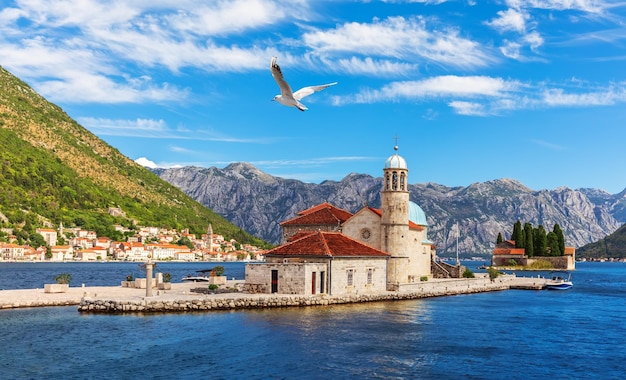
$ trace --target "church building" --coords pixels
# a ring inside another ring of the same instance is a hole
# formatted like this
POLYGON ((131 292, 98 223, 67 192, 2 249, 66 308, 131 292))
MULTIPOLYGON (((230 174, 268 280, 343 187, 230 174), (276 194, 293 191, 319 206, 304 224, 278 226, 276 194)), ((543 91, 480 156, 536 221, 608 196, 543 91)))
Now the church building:
POLYGON ((267 252, 265 263, 246 264, 245 287, 248 292, 293 294, 306 295, 324 293, 335 295, 373 293, 387 290, 392 291, 409 290, 421 281, 434 277, 434 271, 439 278, 442 271, 457 277, 460 269, 445 270, 435 259, 436 252, 434 244, 427 237, 428 225, 424 211, 416 203, 409 201, 408 178, 408 167, 404 158, 398 154, 396 145, 395 153, 386 160, 383 171, 383 184, 380 209, 365 206, 354 214, 325 202, 298 213, 296 217, 281 223, 283 230, 283 244, 267 252))

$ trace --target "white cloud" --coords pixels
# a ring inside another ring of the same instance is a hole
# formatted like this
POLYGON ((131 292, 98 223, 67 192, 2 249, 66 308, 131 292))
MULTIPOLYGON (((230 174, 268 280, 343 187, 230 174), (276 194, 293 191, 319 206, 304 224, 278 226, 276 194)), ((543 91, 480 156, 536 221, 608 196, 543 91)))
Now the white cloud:
POLYGON ((484 66, 494 61, 489 53, 477 42, 460 36, 458 29, 439 29, 432 31, 428 30, 425 19, 419 18, 390 17, 381 21, 375 20, 371 23, 360 23, 354 22, 346 23, 330 30, 318 30, 305 33, 302 38, 305 44, 320 54, 331 52, 359 54, 400 58, 411 61, 420 59, 444 65, 466 67, 484 66))
POLYGON ((354 56, 348 59, 339 59, 334 62, 331 60, 324 60, 327 65, 334 68, 338 71, 357 75, 361 74, 377 76, 401 76, 417 70, 418 66, 417 64, 399 62, 395 62, 388 60, 376 60, 369 57, 363 59, 354 56))
POLYGON ((518 10, 509 8, 505 11, 501 11, 497 12, 498 17, 490 21, 485 23, 497 30, 501 33, 507 31, 514 31, 520 33, 524 33, 526 29, 526 21, 529 17, 525 12, 518 10))
POLYGON ((612 105, 619 103, 626 102, 626 86, 622 85, 621 87, 609 87, 603 91, 599 91, 575 93, 567 93, 562 89, 546 89, 542 94, 542 101, 549 106, 600 106, 612 105))
POLYGON ((181 140, 187 140, 208 141, 232 143, 267 144, 272 142, 277 139, 270 137, 256 138, 239 138, 225 135, 221 132, 212 130, 209 128, 204 128, 200 130, 189 130, 183 126, 175 129, 169 127, 164 120, 144 119, 140 118, 132 120, 85 117, 78 117, 77 121, 82 125, 93 133, 99 136, 114 136, 181 140))
POLYGON ((500 78, 494 78, 483 76, 459 76, 449 75, 447 76, 440 76, 417 81, 409 81, 393 82, 384 86, 379 90, 366 89, 355 95, 348 97, 334 97, 334 104, 355 103, 374 103, 384 101, 394 101, 402 98, 407 99, 459 96, 467 97, 486 96, 491 97, 500 96, 509 91, 513 91, 518 87, 518 83, 513 81, 506 81, 500 78))
POLYGON ((136 158, 135 162, 140 165, 145 167, 154 169, 159 167, 152 161, 151 161, 145 157, 141 157, 137 159, 136 158))
POLYGON ((486 115, 485 109, 483 104, 473 102, 461 101, 453 101, 447 104, 454 109, 457 114, 472 116, 482 116, 486 115))
POLYGON ((575 10, 590 13, 602 13, 608 6, 606 1, 600 0, 507 0, 507 5, 516 9, 523 8, 533 8, 551 10, 575 10))

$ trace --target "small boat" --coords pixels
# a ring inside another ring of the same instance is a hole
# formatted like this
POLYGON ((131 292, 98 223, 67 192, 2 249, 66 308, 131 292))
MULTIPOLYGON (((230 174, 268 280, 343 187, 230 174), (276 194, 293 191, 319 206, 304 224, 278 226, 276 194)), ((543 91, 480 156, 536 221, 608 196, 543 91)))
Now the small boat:
POLYGON ((190 274, 182 278, 183 283, 184 282, 209 282, 210 275, 213 270, 214 269, 204 269, 206 270, 201 270, 195 271, 199 274, 195 275, 190 274))
POLYGON ((571 280, 571 274, 568 272, 561 272, 555 271, 557 272, 551 272, 551 278, 545 283, 545 288, 549 290, 566 290, 572 288, 573 284, 571 280))

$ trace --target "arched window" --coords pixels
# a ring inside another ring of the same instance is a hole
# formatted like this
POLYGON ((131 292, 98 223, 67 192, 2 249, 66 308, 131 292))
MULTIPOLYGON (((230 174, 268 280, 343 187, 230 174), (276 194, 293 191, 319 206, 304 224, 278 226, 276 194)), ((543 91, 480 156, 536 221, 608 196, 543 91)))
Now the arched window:
POLYGON ((394 171, 392 175, 392 190, 397 190, 398 188, 398 176, 396 171, 394 171))
POLYGON ((390 190, 390 177, 389 173, 386 173, 386 183, 385 190, 390 190))
POLYGON ((405 173, 403 172, 401 172, 400 177, 400 190, 404 191, 405 189, 405 173))

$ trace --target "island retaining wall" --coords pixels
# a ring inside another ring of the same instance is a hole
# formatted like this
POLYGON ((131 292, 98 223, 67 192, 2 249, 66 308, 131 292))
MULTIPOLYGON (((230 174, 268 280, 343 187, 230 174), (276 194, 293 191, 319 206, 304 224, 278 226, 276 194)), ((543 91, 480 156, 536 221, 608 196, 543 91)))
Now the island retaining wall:
POLYGON ((338 304, 419 299, 423 298, 506 290, 519 282, 516 278, 504 276, 493 281, 486 279, 459 279, 447 281, 427 282, 420 283, 420 287, 410 291, 335 296, 326 294, 311 295, 307 296, 272 294, 247 294, 225 295, 219 298, 208 296, 199 296, 189 299, 182 299, 164 300, 157 297, 146 297, 140 300, 108 300, 83 298, 78 307, 78 312, 95 313, 146 313, 185 312, 219 310, 249 309, 284 307, 324 306, 338 304))

